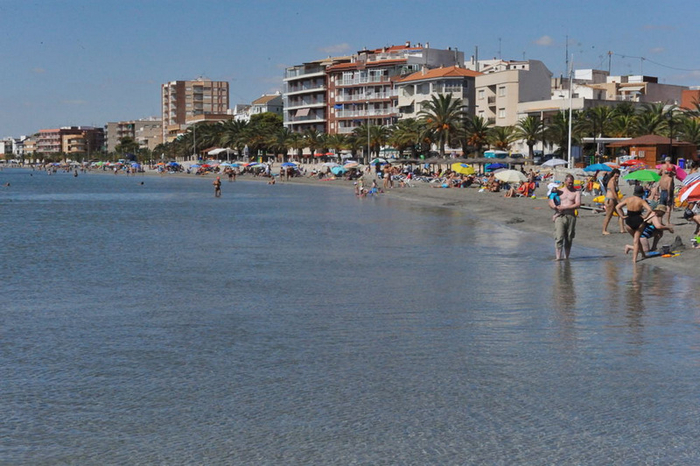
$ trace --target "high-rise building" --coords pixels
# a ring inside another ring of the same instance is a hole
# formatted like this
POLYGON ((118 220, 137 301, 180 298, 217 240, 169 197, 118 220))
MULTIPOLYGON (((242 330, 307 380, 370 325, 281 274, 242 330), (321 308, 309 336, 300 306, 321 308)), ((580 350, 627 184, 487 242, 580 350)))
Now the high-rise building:
POLYGON ((144 119, 114 122, 108 122, 105 126, 105 134, 106 148, 107 152, 113 152, 115 148, 120 142, 122 138, 129 137, 139 144, 140 148, 152 150, 156 146, 162 142, 162 121, 154 117, 144 119))
POLYGON ((229 107, 229 83, 225 81, 214 81, 201 77, 191 81, 172 81, 161 86, 163 134, 165 141, 172 140, 172 136, 181 130, 189 123, 199 120, 208 120, 213 115, 225 115, 229 107))

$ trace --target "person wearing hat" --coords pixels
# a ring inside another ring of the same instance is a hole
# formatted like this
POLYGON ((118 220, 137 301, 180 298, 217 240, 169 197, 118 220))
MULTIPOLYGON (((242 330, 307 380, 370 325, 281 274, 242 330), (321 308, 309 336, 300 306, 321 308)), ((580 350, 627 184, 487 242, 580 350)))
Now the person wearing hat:
MULTIPOLYGON (((632 261, 637 263, 637 257, 641 252, 642 258, 646 258, 645 251, 642 249, 640 240, 642 232, 644 229, 646 219, 652 220, 653 210, 651 206, 643 199, 644 193, 644 187, 638 184, 634 189, 634 194, 625 198, 614 207, 618 215, 624 222, 626 230, 633 238, 633 254, 632 261), (626 208, 626 212, 623 212, 623 208, 626 208), (646 217, 642 214, 646 212, 646 217)), ((624 249, 627 253, 627 248, 624 249)))

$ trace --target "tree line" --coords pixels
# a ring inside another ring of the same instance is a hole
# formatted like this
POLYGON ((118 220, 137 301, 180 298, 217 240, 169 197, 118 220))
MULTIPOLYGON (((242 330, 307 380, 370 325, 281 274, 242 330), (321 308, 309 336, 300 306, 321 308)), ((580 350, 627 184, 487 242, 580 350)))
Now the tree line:
MULTIPOLYGON (((523 117, 515 126, 498 126, 480 116, 470 116, 464 110, 463 102, 449 94, 437 94, 423 104, 417 118, 404 118, 389 126, 363 123, 348 134, 325 134, 313 128, 303 132, 294 132, 284 127, 281 116, 271 113, 253 115, 249 121, 230 120, 214 123, 201 123, 191 126, 174 141, 158 145, 151 154, 142 153, 139 158, 170 159, 202 155, 204 150, 213 147, 229 148, 236 152, 237 158, 254 157, 260 154, 280 156, 284 161, 293 156, 297 159, 330 152, 348 151, 354 156, 363 155, 366 163, 372 157, 380 155, 382 148, 390 148, 405 156, 413 158, 430 155, 432 148, 436 147, 440 156, 444 157, 447 148, 461 149, 466 156, 479 156, 487 149, 510 150, 516 141, 523 141, 528 148, 528 157, 533 158, 535 145, 541 144, 551 152, 564 155, 568 146, 569 130, 569 110, 560 111, 542 119, 536 116, 523 117)), ((656 103, 636 106, 628 101, 609 106, 603 105, 572 112, 572 143, 579 146, 583 138, 593 138, 595 143, 584 147, 584 153, 596 151, 595 139, 603 137, 635 137, 648 134, 659 135, 700 145, 700 105, 696 103, 693 110, 684 110, 675 105, 656 103)), ((120 141, 119 152, 135 149, 125 141, 120 141)))

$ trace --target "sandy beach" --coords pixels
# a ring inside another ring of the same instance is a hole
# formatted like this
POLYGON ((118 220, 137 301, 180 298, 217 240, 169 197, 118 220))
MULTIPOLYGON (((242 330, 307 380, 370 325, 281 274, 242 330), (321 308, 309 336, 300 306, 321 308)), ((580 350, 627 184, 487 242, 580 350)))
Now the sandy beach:
MULTIPOLYGON (((541 185, 535 193, 536 199, 520 197, 516 198, 505 198, 502 193, 481 192, 475 187, 463 188, 435 189, 431 183, 415 182, 414 187, 394 188, 381 195, 416 203, 452 209, 461 209, 484 220, 504 224, 511 228, 543 235, 553 238, 552 212, 548 206, 546 198, 546 187, 541 185)), ((631 255, 624 255, 624 245, 633 243, 629 233, 619 234, 617 218, 613 217, 608 228, 611 234, 603 236, 601 232, 604 214, 583 208, 579 210, 576 233, 571 260, 576 260, 577 253, 576 246, 584 246, 601 250, 601 254, 610 257, 617 257, 621 261, 631 261, 631 255)), ((670 245, 678 235, 685 246, 678 256, 666 258, 662 257, 652 257, 638 262, 659 267, 672 272, 693 277, 700 277, 700 249, 693 249, 690 242, 695 226, 682 218, 682 210, 674 210, 671 217, 674 233, 666 232, 658 245, 670 245)), ((296 177, 284 182, 334 186, 344 186, 351 192, 354 184, 350 181, 340 180, 321 181, 316 179, 296 177)), ((631 195, 632 188, 624 184, 621 188, 623 195, 631 195)), ((582 204, 590 206, 592 197, 582 196, 582 204)), ((368 175, 364 178, 366 184, 370 184, 375 175, 368 175)), ((252 180, 254 177, 244 176, 240 180, 252 180)), ((552 260, 554 260, 554 245, 552 239, 552 260)))

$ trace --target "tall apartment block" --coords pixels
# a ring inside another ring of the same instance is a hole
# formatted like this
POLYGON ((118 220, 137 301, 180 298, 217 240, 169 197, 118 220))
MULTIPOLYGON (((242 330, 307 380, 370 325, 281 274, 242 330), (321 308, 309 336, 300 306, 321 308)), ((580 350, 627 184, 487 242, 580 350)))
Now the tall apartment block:
POLYGON ((229 107, 229 83, 225 81, 214 81, 201 77, 191 81, 172 81, 161 86, 163 137, 164 141, 169 141, 188 124, 201 120, 206 120, 212 115, 225 115, 229 107))
POLYGON ((398 94, 395 85, 398 80, 425 67, 430 68, 454 66, 464 62, 464 54, 456 49, 431 49, 428 43, 412 45, 408 42, 403 45, 371 50, 362 50, 351 56, 330 58, 288 68, 285 73, 284 110, 284 125, 292 131, 302 132, 310 127, 329 134, 346 134, 365 123, 387 125, 395 123, 400 118, 397 106, 398 94))

